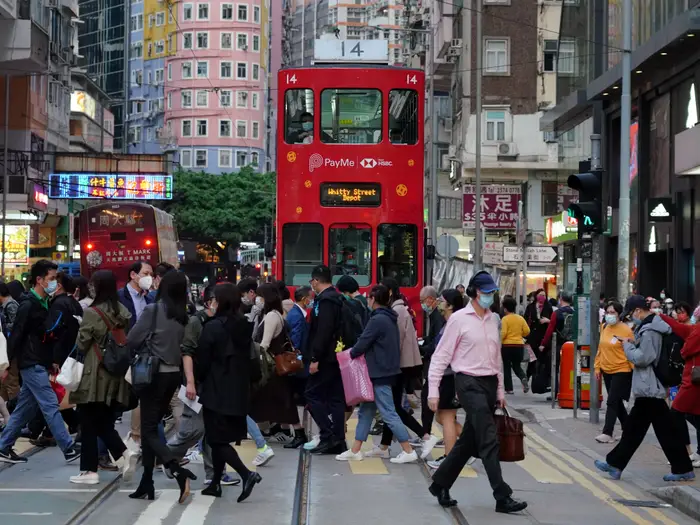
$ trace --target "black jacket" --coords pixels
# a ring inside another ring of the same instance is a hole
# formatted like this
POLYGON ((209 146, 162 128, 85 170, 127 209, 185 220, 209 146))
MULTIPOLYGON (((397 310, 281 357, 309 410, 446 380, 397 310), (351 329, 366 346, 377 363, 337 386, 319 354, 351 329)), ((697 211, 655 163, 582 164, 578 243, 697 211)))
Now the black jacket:
POLYGON ((390 308, 377 308, 372 313, 365 329, 357 342, 351 351, 351 357, 356 358, 365 355, 370 378, 376 383, 384 379, 393 378, 401 373, 400 364, 400 336, 397 322, 398 314, 390 308))
POLYGON ((72 295, 66 294, 61 294, 50 302, 49 313, 46 324, 46 331, 48 339, 53 345, 54 362, 61 365, 69 355, 75 346, 81 321, 83 314, 83 310, 79 303, 72 295))
POLYGON ((331 286, 316 296, 311 315, 309 338, 309 354, 312 362, 327 363, 337 363, 335 352, 340 333, 341 311, 341 295, 335 288, 331 286))
POLYGON ((19 369, 28 368, 32 366, 39 365, 49 368, 56 362, 53 353, 53 345, 48 339, 46 332, 46 324, 49 314, 49 309, 31 292, 22 296, 8 345, 8 356, 10 361, 16 357, 19 369))
POLYGON ((217 316, 204 324, 197 348, 195 374, 197 380, 200 403, 207 409, 220 414, 231 416, 247 416, 249 407, 251 338, 252 326, 241 314, 232 319, 217 316))
POLYGON ((437 343, 438 336, 445 323, 444 317, 438 308, 434 308, 429 315, 429 327, 428 332, 421 347, 421 349, 424 359, 424 366, 427 370, 429 363, 429 361, 435 350, 437 343))

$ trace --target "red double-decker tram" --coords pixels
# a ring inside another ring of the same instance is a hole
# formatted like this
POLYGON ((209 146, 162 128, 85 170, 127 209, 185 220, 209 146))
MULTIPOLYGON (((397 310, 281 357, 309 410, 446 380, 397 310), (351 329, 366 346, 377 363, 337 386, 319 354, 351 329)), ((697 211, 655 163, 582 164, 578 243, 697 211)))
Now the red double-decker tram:
POLYGON ((385 277, 395 277, 414 310, 419 311, 419 291, 423 284, 424 194, 423 160, 425 151, 423 138, 424 74, 421 70, 383 66, 348 66, 344 65, 282 69, 278 76, 279 90, 276 277, 295 287, 308 284, 312 267, 322 263, 329 265, 335 281, 343 275, 352 275, 359 283, 363 292, 385 277))

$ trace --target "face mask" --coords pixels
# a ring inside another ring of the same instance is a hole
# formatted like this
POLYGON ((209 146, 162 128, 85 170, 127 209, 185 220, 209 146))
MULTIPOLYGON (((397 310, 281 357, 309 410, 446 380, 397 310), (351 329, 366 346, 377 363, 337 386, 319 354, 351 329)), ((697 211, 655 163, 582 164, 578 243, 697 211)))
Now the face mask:
POLYGON ((303 122, 302 125, 302 129, 305 131, 311 131, 313 128, 313 122, 303 122))
POLYGON ((139 279, 138 283, 140 288, 144 291, 149 291, 153 283, 153 277, 149 276, 144 276, 139 279))
POLYGON ((433 308, 424 303, 421 304, 421 305, 424 312, 425 312, 429 314, 433 311, 433 308))
POLYGON ((643 320, 633 317, 632 316, 632 321, 635 326, 637 326, 641 325, 642 321, 643 320))
POLYGON ((656 314, 660 314, 662 313, 662 309, 660 308, 655 308, 651 310, 652 312, 656 314))
POLYGON ((264 306, 264 301, 262 297, 258 296, 255 301, 255 305, 261 308, 264 306))
POLYGON ((56 291, 58 284, 56 280, 52 280, 54 281, 49 281, 46 287, 44 287, 45 292, 49 295, 53 295, 56 291))
POLYGON ((313 300, 308 303, 307 308, 309 310, 313 309, 314 305, 314 301, 313 300))
POLYGON ((662 300, 666 298, 666 297, 665 293, 661 293, 660 296, 660 297, 662 300))
POLYGON ((617 323, 618 319, 617 315, 613 314, 606 314, 605 317, 605 322, 609 325, 613 325, 617 323))
POLYGON ((693 315, 690 319, 690 323, 691 325, 695 325, 697 321, 696 317, 694 316, 693 315))
POLYGON ((492 305, 494 301, 494 296, 493 294, 483 295, 483 294, 479 296, 478 301, 479 305, 484 309, 489 309, 492 305))
POLYGON ((242 297, 242 301, 245 305, 249 306, 253 304, 253 302, 247 294, 242 297))

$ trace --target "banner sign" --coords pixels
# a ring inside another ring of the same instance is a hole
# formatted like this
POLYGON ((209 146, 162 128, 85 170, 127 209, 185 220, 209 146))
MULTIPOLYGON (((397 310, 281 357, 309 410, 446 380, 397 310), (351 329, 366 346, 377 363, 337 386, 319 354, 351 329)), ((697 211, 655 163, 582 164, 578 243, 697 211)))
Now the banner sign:
MULTIPOLYGON (((484 229, 508 230, 517 228, 518 204, 521 198, 521 187, 517 185, 483 185, 481 199, 481 224, 484 229)), ((464 185, 463 210, 464 214, 463 223, 463 228, 475 228, 475 185, 464 185)))
POLYGON ((101 198, 123 200, 172 200, 173 184, 171 175, 127 174, 64 173, 49 174, 49 197, 65 199, 97 199, 101 198))

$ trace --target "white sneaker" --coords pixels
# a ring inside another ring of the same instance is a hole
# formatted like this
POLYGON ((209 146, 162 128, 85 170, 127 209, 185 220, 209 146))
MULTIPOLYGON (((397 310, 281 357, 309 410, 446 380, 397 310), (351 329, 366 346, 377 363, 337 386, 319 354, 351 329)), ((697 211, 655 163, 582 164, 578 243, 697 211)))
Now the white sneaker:
POLYGON ((122 478, 125 482, 129 482, 131 480, 136 469, 139 455, 135 452, 128 448, 123 455, 124 464, 122 468, 122 478))
POLYGON ((253 458, 252 464, 257 467, 261 467, 266 465, 272 458, 275 454, 272 448, 266 445, 264 449, 258 453, 254 459, 253 458))
POLYGON ((700 459, 697 460, 692 462, 692 466, 695 468, 700 468, 700 459))
POLYGON ((389 459, 391 458, 389 449, 383 449, 378 446, 374 446, 372 450, 364 453, 364 457, 372 457, 384 459, 389 459))
POLYGON ((599 434, 595 439, 596 441, 600 443, 607 444, 613 443, 617 440, 612 436, 610 436, 606 434, 599 434))
POLYGON ((350 448, 341 454, 335 456, 336 461, 363 461, 364 457, 362 450, 354 454, 350 448))
POLYGON ((78 484, 94 485, 99 484, 99 477, 98 473, 94 472, 81 472, 79 475, 70 477, 69 480, 71 483, 78 484))
POLYGON ((443 456, 435 460, 427 461, 427 465, 432 469, 438 469, 446 457, 447 456, 443 456))
POLYGON ((695 462, 696 461, 700 461, 700 454, 696 453, 694 453, 690 455, 690 457, 691 461, 695 462))
POLYGON ((203 462, 203 457, 200 451, 195 449, 196 450, 192 450, 186 454, 185 459, 186 459, 191 463, 202 464, 203 462))
POLYGON ((407 453, 403 450, 399 455, 395 457, 390 459, 390 463, 398 464, 413 463, 418 461, 418 456, 414 449, 411 453, 407 453))
POLYGON ((439 440, 436 436, 430 435, 429 439, 423 440, 421 455, 421 459, 426 459, 430 454, 435 447, 439 440))
POLYGON ((312 439, 312 440, 308 442, 303 445, 304 450, 312 450, 319 446, 320 442, 320 438, 321 437, 317 436, 312 439))
POLYGON ((141 444, 132 438, 132 433, 128 432, 125 442, 126 447, 136 453, 140 455, 141 453, 141 444))

